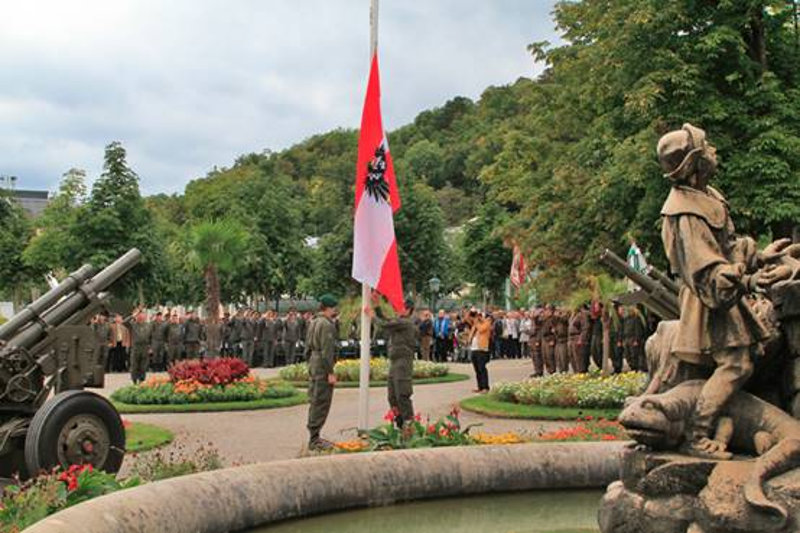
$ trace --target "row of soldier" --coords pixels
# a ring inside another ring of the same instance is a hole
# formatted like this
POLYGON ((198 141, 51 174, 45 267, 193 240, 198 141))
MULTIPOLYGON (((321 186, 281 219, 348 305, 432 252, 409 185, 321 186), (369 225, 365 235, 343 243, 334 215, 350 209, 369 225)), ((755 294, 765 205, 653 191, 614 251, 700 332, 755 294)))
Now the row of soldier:
POLYGON ((105 313, 96 315, 91 321, 98 345, 98 360, 105 361, 106 370, 110 372, 130 371, 132 380, 136 383, 143 381, 148 370, 163 371, 174 361, 205 355, 209 356, 226 355, 240 357, 252 366, 260 362, 266 367, 274 367, 279 358, 287 364, 298 362, 303 356, 306 330, 311 314, 300 315, 292 309, 284 318, 272 310, 262 314, 252 310, 241 310, 232 316, 226 313, 221 322, 215 324, 198 318, 192 310, 182 315, 177 311, 155 313, 149 316, 145 310, 139 309, 127 318, 117 313, 112 317, 105 313))

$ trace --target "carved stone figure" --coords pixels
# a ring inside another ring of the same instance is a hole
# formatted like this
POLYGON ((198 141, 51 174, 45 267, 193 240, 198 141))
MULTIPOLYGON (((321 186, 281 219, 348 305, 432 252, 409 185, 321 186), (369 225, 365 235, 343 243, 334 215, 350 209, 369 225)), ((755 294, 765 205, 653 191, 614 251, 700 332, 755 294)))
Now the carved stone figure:
POLYGON ((620 481, 609 486, 598 517, 603 533, 651 533, 800 532, 800 438, 800 408, 800 244, 778 239, 759 253, 752 238, 736 237, 725 198, 708 184, 717 167, 716 151, 702 130, 686 123, 682 129, 663 135, 657 146, 658 159, 673 187, 662 209, 662 239, 672 272, 678 276, 679 286, 671 285, 679 300, 678 320, 664 320, 645 346, 651 380, 643 396, 629 399, 619 419, 638 446, 623 454, 620 481))

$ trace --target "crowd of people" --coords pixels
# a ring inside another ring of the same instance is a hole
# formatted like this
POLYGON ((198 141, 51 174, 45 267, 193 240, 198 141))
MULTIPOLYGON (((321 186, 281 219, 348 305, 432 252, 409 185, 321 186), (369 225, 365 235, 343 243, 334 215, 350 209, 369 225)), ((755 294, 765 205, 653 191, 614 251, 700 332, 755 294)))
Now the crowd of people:
POLYGON ((99 314, 92 319, 92 326, 96 336, 100 360, 104 361, 108 372, 130 372, 133 382, 143 381, 148 370, 162 371, 175 361, 206 356, 211 357, 221 355, 240 357, 251 366, 275 367, 279 364, 291 364, 303 360, 307 327, 313 317, 312 313, 301 314, 293 309, 281 317, 274 310, 261 313, 251 309, 241 309, 233 315, 226 313, 218 323, 199 318, 192 310, 182 313, 177 310, 148 313, 140 308, 130 316, 99 314))
MULTIPOLYGON (((590 302, 572 310, 552 305, 540 305, 528 310, 480 310, 474 307, 448 312, 441 308, 435 315, 428 309, 419 310, 413 318, 417 333, 416 355, 419 359, 438 362, 471 362, 475 368, 478 392, 489 391, 487 365, 490 360, 531 358, 533 376, 562 372, 586 373, 592 364, 602 367, 604 329, 608 329, 612 370, 620 373, 626 365, 631 370, 648 370, 643 345, 654 326, 636 307, 614 306, 607 311, 600 302, 590 302)), ((102 359, 111 373, 129 371, 134 382, 144 381, 147 370, 163 371, 173 362, 181 359, 221 355, 239 357, 249 365, 269 368, 308 360, 308 328, 315 315, 310 312, 300 313, 293 309, 282 315, 272 310, 261 312, 244 307, 232 315, 227 313, 216 323, 198 317, 194 312, 160 311, 149 314, 141 308, 127 318, 117 315, 98 314, 92 321, 102 359)), ((373 352, 384 354, 389 339, 386 329, 378 325, 372 330, 373 352)), ((358 338, 358 323, 354 321, 351 337, 355 343, 358 338)), ((339 342, 336 355, 341 356, 343 351, 339 342)), ((337 336, 340 328, 336 318, 337 336)))
POLYGON ((607 312, 602 303, 593 301, 571 310, 549 304, 537 306, 529 310, 490 310, 480 311, 475 308, 464 308, 459 312, 446 312, 441 308, 434 319, 430 311, 422 310, 418 318, 420 341, 420 357, 425 360, 464 362, 474 359, 476 335, 480 334, 482 349, 489 359, 510 359, 531 358, 533 367, 532 376, 540 376, 546 373, 569 372, 583 373, 588 371, 592 363, 598 367, 602 366, 604 329, 607 329, 611 363, 615 373, 622 372, 626 362, 629 369, 647 371, 647 364, 644 352, 644 342, 656 326, 634 306, 612 305, 607 312))

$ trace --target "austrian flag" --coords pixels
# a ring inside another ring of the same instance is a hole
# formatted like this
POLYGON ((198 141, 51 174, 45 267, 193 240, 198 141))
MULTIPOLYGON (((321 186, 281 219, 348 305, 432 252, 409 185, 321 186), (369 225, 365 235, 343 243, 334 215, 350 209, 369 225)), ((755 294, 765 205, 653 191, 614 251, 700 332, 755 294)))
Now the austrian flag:
POLYGON ((382 124, 380 101, 380 85, 377 52, 372 59, 366 96, 363 110, 359 142, 355 194, 354 249, 352 272, 353 278, 372 287, 385 296, 396 311, 404 309, 402 282, 394 230, 393 215, 400 207, 401 203, 388 144, 382 124))

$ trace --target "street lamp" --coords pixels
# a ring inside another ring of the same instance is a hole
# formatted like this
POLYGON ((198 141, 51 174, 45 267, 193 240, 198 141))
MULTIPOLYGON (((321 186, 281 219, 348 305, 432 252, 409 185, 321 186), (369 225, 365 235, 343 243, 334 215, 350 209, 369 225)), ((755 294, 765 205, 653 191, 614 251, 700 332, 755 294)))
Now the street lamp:
POLYGON ((435 314, 436 298, 441 287, 441 281, 438 277, 434 276, 429 281, 429 286, 431 293, 431 312, 435 314))

